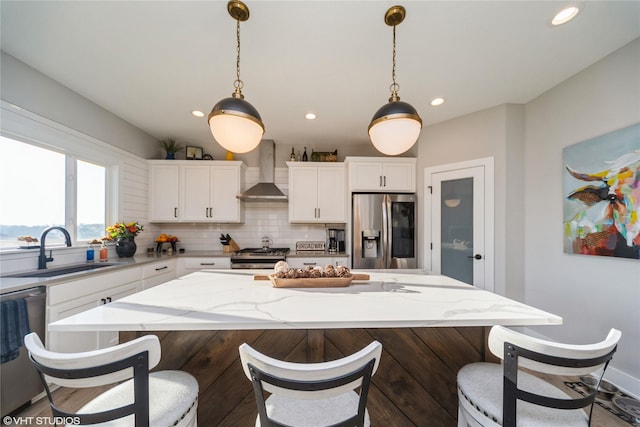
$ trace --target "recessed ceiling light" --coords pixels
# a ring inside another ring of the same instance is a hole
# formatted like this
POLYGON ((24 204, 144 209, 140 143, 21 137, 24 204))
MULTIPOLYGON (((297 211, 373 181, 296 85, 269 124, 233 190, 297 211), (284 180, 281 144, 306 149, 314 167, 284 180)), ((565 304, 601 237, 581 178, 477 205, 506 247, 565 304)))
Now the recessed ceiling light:
POLYGON ((193 110, 191 113, 193 116, 201 118, 205 116, 205 114, 201 111, 197 110, 193 110))
POLYGON ((430 105, 433 106, 438 106, 442 105, 445 101, 444 98, 438 97, 431 100, 430 105))
POLYGON ((305 118, 309 120, 313 120, 317 118, 316 114, 312 113, 306 113, 305 116, 305 118))
POLYGON ((555 26, 564 24, 568 22, 574 18, 578 14, 580 10, 577 6, 570 6, 565 8, 555 15, 551 22, 555 26))

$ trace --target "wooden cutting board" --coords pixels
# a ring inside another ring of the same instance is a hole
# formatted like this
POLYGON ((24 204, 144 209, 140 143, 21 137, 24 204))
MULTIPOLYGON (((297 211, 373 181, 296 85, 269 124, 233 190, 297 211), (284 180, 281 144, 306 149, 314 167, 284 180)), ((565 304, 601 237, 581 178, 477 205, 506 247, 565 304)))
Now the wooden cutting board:
POLYGON ((367 274, 352 274, 352 276, 347 278, 333 278, 329 277, 319 278, 301 278, 291 279, 277 278, 271 275, 254 275, 253 280, 271 280, 273 287, 288 288, 313 288, 336 287, 348 287, 353 280, 357 280, 368 281, 371 277, 367 274))

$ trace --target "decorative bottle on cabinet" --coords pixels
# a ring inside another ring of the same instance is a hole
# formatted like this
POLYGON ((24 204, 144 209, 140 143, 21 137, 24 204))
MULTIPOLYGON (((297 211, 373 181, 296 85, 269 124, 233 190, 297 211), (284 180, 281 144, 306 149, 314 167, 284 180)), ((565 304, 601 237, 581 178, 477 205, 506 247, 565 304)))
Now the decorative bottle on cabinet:
POLYGON ((290 153, 290 158, 289 160, 293 162, 294 161, 296 161, 296 157, 295 152, 293 147, 292 146, 291 155, 290 153))
POLYGON ((306 147, 304 147, 304 151, 302 157, 302 161, 304 162, 308 161, 308 156, 307 154, 306 147))

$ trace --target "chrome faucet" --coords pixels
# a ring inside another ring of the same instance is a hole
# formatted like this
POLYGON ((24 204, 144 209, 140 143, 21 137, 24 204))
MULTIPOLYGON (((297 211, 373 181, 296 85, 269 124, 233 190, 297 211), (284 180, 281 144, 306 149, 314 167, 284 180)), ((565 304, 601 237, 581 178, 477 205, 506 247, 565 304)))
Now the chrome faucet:
POLYGON ((54 226, 46 229, 43 232, 40 239, 40 252, 38 260, 38 269, 46 269, 47 267, 46 263, 55 260, 52 256, 52 251, 50 251, 49 257, 45 257, 45 239, 47 234, 51 231, 56 229, 61 231, 65 237, 67 247, 72 247, 70 234, 68 232, 65 228, 58 226, 54 226))

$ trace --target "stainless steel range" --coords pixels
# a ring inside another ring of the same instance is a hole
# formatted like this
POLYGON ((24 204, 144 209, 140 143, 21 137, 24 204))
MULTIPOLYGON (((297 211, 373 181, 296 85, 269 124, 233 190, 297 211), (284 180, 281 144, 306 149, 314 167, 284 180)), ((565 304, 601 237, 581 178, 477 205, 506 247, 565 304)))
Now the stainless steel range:
POLYGON ((289 248, 270 248, 266 249, 262 248, 248 248, 235 252, 231 256, 231 269, 272 269, 278 261, 284 261, 290 250, 289 248))

